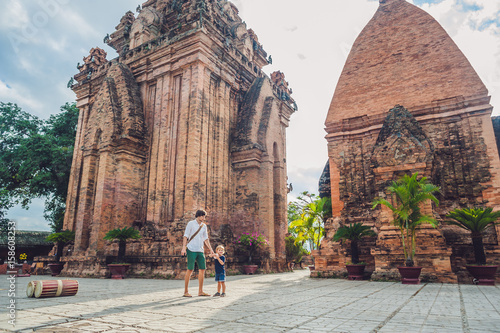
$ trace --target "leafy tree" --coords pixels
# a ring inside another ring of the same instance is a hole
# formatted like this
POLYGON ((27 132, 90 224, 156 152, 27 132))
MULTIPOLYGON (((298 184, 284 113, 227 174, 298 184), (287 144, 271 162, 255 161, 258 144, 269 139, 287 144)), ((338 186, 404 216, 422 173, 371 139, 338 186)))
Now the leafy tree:
POLYGON ((333 237, 333 241, 339 241, 343 239, 350 240, 351 242, 351 260, 352 264, 359 264, 359 241, 364 237, 371 237, 376 236, 375 232, 368 226, 364 225, 361 223, 355 223, 349 225, 341 226, 337 231, 333 237))
POLYGON ((451 220, 445 220, 446 223, 460 227, 471 232, 471 236, 472 240, 476 264, 481 265, 486 264, 486 257, 483 242, 483 235, 484 231, 491 227, 500 223, 500 222, 496 222, 500 217, 500 211, 492 212, 492 207, 484 208, 481 207, 477 208, 468 208, 456 209, 450 212, 446 217, 451 220))
POLYGON ((137 239, 141 238, 140 232, 132 227, 124 227, 123 229, 117 228, 108 231, 104 237, 105 240, 115 240, 115 239, 119 241, 119 248, 117 260, 117 263, 122 263, 126 252, 126 241, 129 239, 137 239))
POLYGON ((8 231, 8 225, 9 219, 5 218, 6 212, 6 210, 4 210, 4 207, 9 207, 9 202, 7 196, 2 193, 2 192, 6 192, 6 190, 0 188, 0 233, 7 233, 8 231))
MULTIPOLYGON (((295 219, 289 223, 289 231, 295 238, 297 243, 303 245, 307 243, 310 249, 319 249, 321 241, 324 235, 324 223, 329 216, 331 216, 331 201, 329 197, 320 198, 313 194, 309 194, 308 192, 303 192, 295 203, 291 205, 293 207, 292 214, 288 215, 295 219)), ((290 212, 290 204, 289 206, 289 214, 290 212)))
POLYGON ((55 243, 57 246, 56 254, 55 258, 56 262, 59 262, 62 255, 62 252, 65 245, 69 242, 74 240, 75 236, 75 232, 74 231, 64 230, 66 231, 52 233, 48 236, 47 236, 46 240, 55 243))
POLYGON ((395 201, 394 204, 382 198, 375 199, 373 203, 373 209, 379 205, 383 205, 389 208, 393 213, 394 220, 393 224, 400 229, 405 259, 405 265, 409 267, 413 266, 416 246, 416 232, 418 227, 422 224, 427 223, 436 228, 438 223, 434 218, 421 213, 421 206, 425 201, 430 200, 436 204, 440 203, 433 193, 438 192, 440 188, 428 182, 426 176, 417 181, 418 173, 412 175, 405 175, 387 187, 387 191, 392 194, 395 201))
POLYGON ((269 242, 266 237, 258 232, 248 233, 250 232, 245 232, 234 242, 238 250, 246 255, 248 259, 248 263, 252 265, 252 256, 256 253, 260 254, 264 251, 265 247, 269 246, 269 242))
POLYGON ((16 104, 0 102, 0 211, 5 215, 8 209, 17 204, 21 204, 26 210, 33 198, 46 197, 44 217, 48 220, 53 231, 60 231, 62 227, 75 137, 78 118, 78 110, 74 104, 66 104, 60 108, 61 112, 44 121, 20 109, 16 104))
POLYGON ((297 264, 298 264, 302 261, 302 257, 309 254, 309 252, 303 248, 302 244, 297 243, 294 236, 290 235, 285 238, 285 240, 286 258, 288 262, 293 262, 297 264))

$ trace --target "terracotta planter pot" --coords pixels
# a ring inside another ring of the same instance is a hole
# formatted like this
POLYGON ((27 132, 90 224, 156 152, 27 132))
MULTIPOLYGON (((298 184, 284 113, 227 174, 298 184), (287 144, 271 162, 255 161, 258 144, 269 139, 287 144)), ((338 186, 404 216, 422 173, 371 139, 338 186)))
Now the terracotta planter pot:
POLYGON ((51 276, 55 276, 59 275, 62 270, 64 266, 64 263, 63 263, 57 262, 59 263, 54 263, 48 264, 49 267, 51 271, 51 276))
POLYGON ((257 271, 258 267, 258 265, 243 265, 244 272, 248 275, 253 274, 257 271))
POLYGON ((348 272, 348 280, 363 280, 364 271, 366 266, 365 264, 352 264, 350 265, 346 265, 346 268, 348 272))
POLYGON ((129 269, 130 265, 131 264, 109 264, 107 265, 110 270, 112 279, 121 279, 125 278, 126 274, 126 271, 129 269))
POLYGON ((495 286, 495 276, 498 266, 499 265, 467 265, 466 268, 473 277, 473 283, 477 283, 479 285, 488 285, 495 286))
POLYGON ((403 284, 419 284, 420 282, 419 275, 420 277, 422 267, 407 267, 403 266, 401 267, 397 267, 401 276, 402 285, 403 284))

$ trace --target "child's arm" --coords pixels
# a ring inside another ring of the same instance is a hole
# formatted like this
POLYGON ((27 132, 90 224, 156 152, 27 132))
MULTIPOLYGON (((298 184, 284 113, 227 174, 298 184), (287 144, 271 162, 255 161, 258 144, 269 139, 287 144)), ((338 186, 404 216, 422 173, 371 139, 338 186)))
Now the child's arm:
POLYGON ((221 260, 219 256, 217 255, 216 254, 216 258, 222 266, 223 265, 224 265, 225 262, 221 260))

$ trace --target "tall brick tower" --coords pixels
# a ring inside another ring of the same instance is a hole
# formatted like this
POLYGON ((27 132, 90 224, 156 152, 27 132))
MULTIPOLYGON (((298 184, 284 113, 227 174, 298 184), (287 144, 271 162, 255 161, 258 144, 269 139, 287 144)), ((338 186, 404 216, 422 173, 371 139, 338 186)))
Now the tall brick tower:
POLYGON ((137 18, 131 11, 125 14, 113 33, 104 40, 120 54, 109 62, 103 49, 94 48, 84 62, 73 86, 80 112, 64 227, 76 232, 75 244, 66 269, 69 274, 104 274, 105 257, 115 253, 117 245, 104 242, 103 237, 107 231, 119 227, 132 226, 140 230, 143 238, 127 246, 127 254, 136 257, 136 271, 143 269, 160 273, 176 274, 175 267, 179 267, 175 258, 180 252, 184 227, 198 209, 207 209, 211 238, 228 245, 243 232, 259 231, 269 237, 271 257, 278 264, 284 257, 284 236, 286 232, 286 130, 291 115, 296 107, 282 72, 274 72, 269 79, 261 70, 268 62, 267 55, 254 32, 238 17, 238 9, 229 1, 200 0, 149 0, 139 7, 137 18))
MULTIPOLYGON (((500 163, 490 116, 492 111, 488 91, 466 58, 442 27, 427 13, 404 0, 380 0, 379 8, 355 41, 335 90, 326 121, 333 213, 334 218, 326 225, 327 233, 320 252, 315 255, 317 269, 326 273, 341 269, 348 258, 346 246, 330 241, 339 226, 353 222, 360 222, 374 227, 378 234, 377 239, 368 239, 362 249, 362 259, 375 274, 389 274, 404 261, 398 231, 391 225, 392 215, 384 209, 371 210, 371 203, 375 197, 388 195, 383 191, 389 183, 404 174, 417 172, 441 188, 438 207, 428 204, 424 210, 441 221, 450 210, 458 207, 483 205, 500 209, 500 163)), ((441 281, 456 281, 464 277, 463 267, 467 259, 471 257, 469 235, 455 227, 442 226, 437 229, 422 227, 417 237, 416 263, 423 268, 423 274, 441 281)), ((487 234, 487 251, 490 260, 500 263, 500 248, 498 243, 499 227, 487 234)))

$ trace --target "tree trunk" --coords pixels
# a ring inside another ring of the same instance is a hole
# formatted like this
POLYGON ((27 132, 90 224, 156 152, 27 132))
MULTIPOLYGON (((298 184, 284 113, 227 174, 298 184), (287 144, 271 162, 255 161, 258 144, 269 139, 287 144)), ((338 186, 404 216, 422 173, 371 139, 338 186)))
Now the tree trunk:
POLYGON ((473 233, 472 236, 472 240, 476 264, 481 265, 487 264, 486 263, 486 258, 483 243, 482 233, 473 233))
POLYGON ((351 254, 352 264, 358 264, 359 262, 359 257, 358 244, 358 240, 351 240, 351 254))
POLYGON ((119 241, 119 248, 117 262, 119 263, 123 263, 123 257, 125 256, 126 242, 127 241, 119 241))
POLYGON ((55 260, 56 262, 60 262, 60 258, 61 258, 64 246, 64 242, 57 242, 57 246, 55 260))

